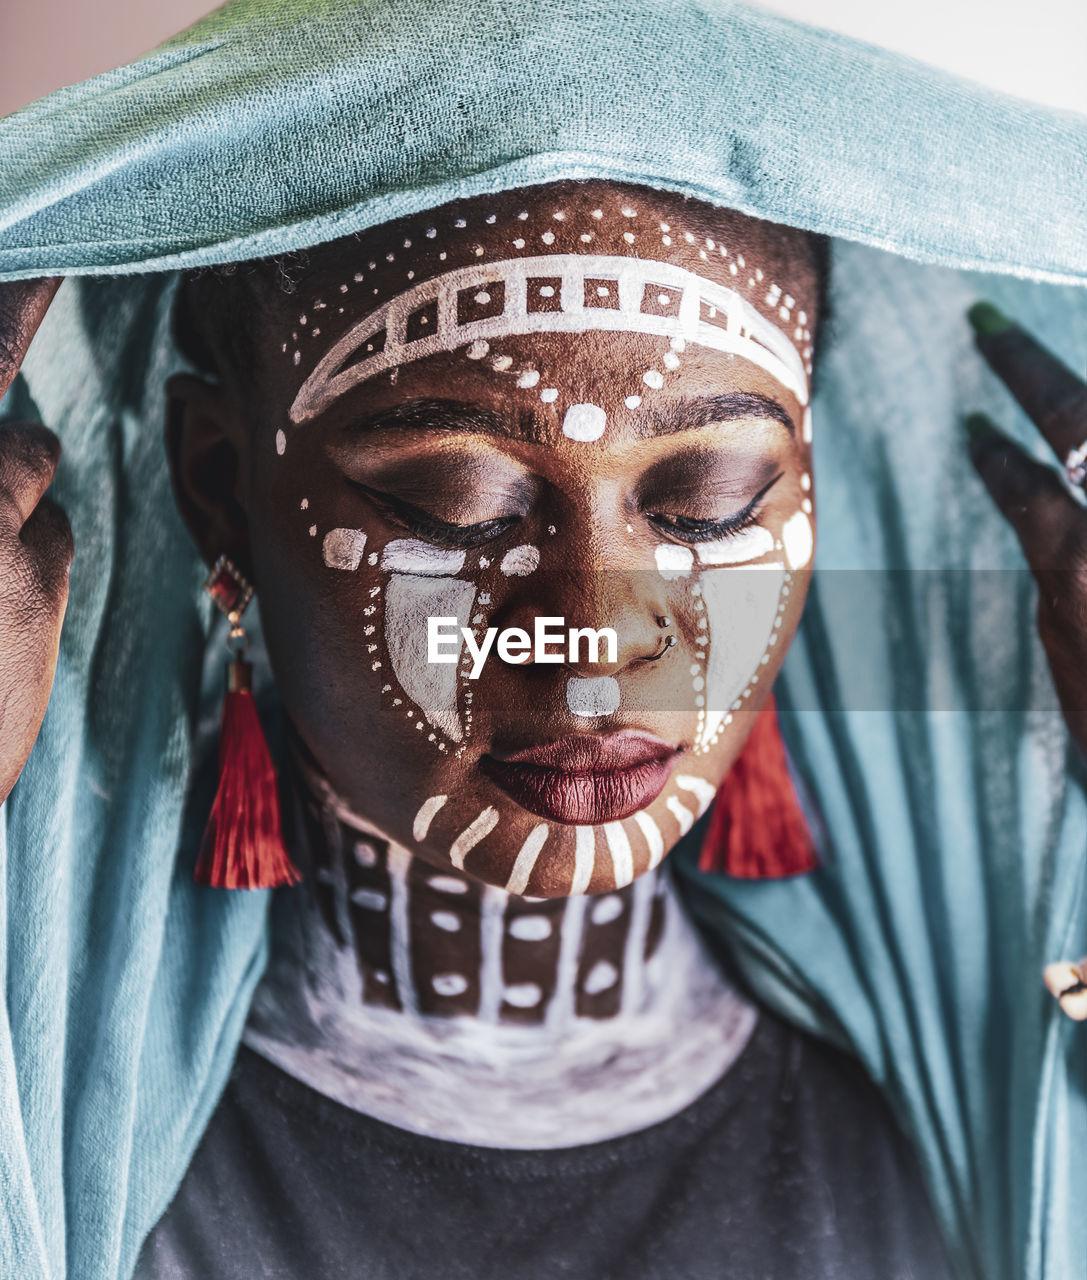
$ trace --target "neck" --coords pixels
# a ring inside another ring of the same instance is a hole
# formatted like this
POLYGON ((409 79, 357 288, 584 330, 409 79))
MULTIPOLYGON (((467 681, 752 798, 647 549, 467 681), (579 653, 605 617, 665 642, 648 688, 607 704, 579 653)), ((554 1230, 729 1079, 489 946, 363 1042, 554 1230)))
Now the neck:
POLYGON ((420 1133, 488 1145, 539 1147, 597 1140, 655 1122, 685 1105, 723 1073, 750 1034, 754 1014, 723 980, 682 910, 666 862, 614 894, 533 900, 480 884, 454 869, 436 870, 350 811, 319 781, 312 779, 298 799, 310 870, 306 886, 280 898, 272 965, 254 1003, 246 1041, 287 1070, 356 1109, 420 1133))
POLYGON ((582 1019, 611 1019, 635 1012, 652 996, 650 964, 662 942, 666 916, 673 905, 666 876, 658 867, 624 888, 605 895, 547 899, 527 898, 482 884, 451 868, 437 871, 328 797, 319 812, 320 860, 315 868, 315 896, 330 929, 356 953, 363 1003, 418 1016, 471 1018, 487 1024, 544 1025, 557 1032, 582 1019))

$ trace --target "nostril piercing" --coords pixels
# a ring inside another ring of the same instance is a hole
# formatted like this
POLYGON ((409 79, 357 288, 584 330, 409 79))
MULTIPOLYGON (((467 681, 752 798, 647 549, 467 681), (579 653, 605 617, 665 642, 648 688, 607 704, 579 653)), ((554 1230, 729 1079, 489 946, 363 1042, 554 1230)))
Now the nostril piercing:
MULTIPOLYGON (((657 661, 662 657, 673 647, 678 643, 676 636, 672 633, 662 637, 661 647, 653 654, 643 659, 646 661, 657 661)), ((658 626, 664 628, 672 625, 672 620, 666 616, 658 616, 656 619, 658 626)))

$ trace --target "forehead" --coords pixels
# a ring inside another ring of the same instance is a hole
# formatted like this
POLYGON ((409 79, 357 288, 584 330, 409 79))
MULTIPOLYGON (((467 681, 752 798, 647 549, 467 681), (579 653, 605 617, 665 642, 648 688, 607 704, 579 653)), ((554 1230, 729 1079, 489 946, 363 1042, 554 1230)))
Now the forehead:
POLYGON ((809 247, 803 234, 666 193, 608 183, 559 183, 457 202, 313 249, 295 294, 272 297, 277 379, 291 386, 292 418, 296 424, 317 416, 342 394, 379 376, 454 349, 501 372, 510 356, 493 349, 498 339, 592 331, 666 337, 680 351, 686 338, 706 347, 748 356, 790 388, 802 403, 810 365, 815 283, 809 247))

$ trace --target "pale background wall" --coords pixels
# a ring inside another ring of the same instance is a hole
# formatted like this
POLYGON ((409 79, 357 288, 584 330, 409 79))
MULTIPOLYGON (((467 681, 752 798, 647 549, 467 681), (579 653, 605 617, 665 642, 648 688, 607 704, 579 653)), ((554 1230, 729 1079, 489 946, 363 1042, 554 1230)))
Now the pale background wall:
MULTIPOLYGON (((1023 97, 1087 113, 1087 3, 1083 0, 881 0, 774 0, 766 6, 809 23, 828 27, 897 50, 1023 97)), ((62 85, 72 83, 131 60, 214 7, 205 0, 0 0, 0 116, 62 85)))

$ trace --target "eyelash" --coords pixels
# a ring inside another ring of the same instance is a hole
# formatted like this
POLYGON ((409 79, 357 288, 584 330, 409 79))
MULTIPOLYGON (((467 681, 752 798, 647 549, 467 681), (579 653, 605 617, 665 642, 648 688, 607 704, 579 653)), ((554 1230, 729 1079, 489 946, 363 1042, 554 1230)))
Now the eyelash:
MULTIPOLYGON (((458 549, 470 549, 500 538, 520 521, 520 516, 503 517, 470 525, 461 525, 441 520, 393 496, 352 481, 351 485, 365 494, 389 519, 417 537, 441 545, 458 549)), ((712 521, 662 513, 646 513, 646 518, 660 530, 683 542, 700 543, 723 540, 737 536, 758 521, 764 499, 783 473, 779 473, 764 486, 741 511, 721 521, 712 521)))
POLYGON ((721 521, 700 520, 689 517, 659 513, 647 513, 647 519, 664 532, 681 541, 692 543, 702 543, 729 539, 738 535, 758 522, 764 499, 783 473, 779 473, 762 488, 741 511, 721 521))
POLYGON ((352 487, 362 491, 379 509, 389 519, 417 537, 444 546, 459 549, 469 549, 500 537, 520 521, 520 516, 503 517, 470 525, 462 525, 441 520, 406 502, 357 482, 351 481, 352 487))

